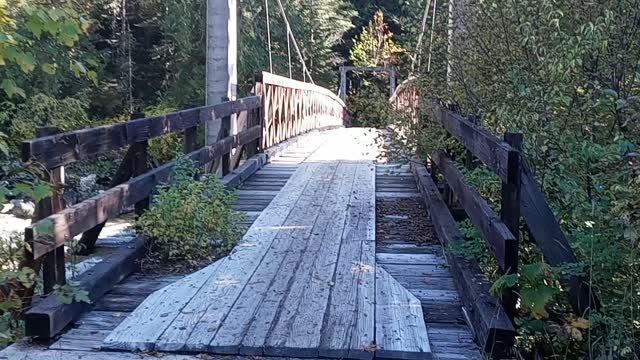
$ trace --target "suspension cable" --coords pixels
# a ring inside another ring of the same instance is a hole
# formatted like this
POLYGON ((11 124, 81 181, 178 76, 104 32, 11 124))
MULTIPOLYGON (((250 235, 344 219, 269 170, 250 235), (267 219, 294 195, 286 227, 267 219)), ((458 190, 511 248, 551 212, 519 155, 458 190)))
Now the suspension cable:
POLYGON ((270 73, 273 73, 272 51, 271 38, 270 30, 269 9, 268 4, 268 0, 265 0, 266 23, 267 34, 268 40, 269 62, 270 73))
POLYGON ((311 74, 307 68, 305 62, 294 35, 293 34, 290 26, 283 6, 281 0, 278 0, 279 7, 285 22, 287 28, 288 36, 290 36, 301 63, 303 67, 303 76, 305 72, 308 77, 312 85, 314 82, 312 78, 311 74))
POLYGON ((290 38, 288 32, 287 34, 287 44, 288 62, 289 74, 289 78, 292 78, 292 68, 291 55, 290 38))
POLYGON ((417 59, 418 61, 418 67, 420 66, 422 51, 422 41, 424 33, 426 29, 426 25, 430 6, 431 4, 431 0, 426 0, 425 8, 423 14, 421 26, 421 31, 417 40, 416 48, 416 52, 412 60, 411 71, 412 75, 414 72, 417 59))
POLYGON ((434 0, 434 3, 432 17, 432 23, 430 39, 429 47, 428 58, 427 72, 430 72, 431 63, 432 55, 433 37, 434 39, 435 22, 436 8, 437 0, 434 0))

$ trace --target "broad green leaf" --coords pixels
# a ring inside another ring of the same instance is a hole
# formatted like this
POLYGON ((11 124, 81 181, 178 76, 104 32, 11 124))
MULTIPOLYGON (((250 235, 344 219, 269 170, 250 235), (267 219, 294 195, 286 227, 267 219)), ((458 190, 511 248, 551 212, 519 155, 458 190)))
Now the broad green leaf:
POLYGON ((520 290, 521 300, 522 304, 528 309, 535 318, 540 319, 547 318, 548 314, 545 308, 546 304, 552 300, 557 291, 557 290, 546 286, 542 286, 537 288, 525 288, 520 290))
POLYGON ((27 52, 28 53, 19 53, 17 57, 16 56, 16 61, 19 66, 24 73, 29 73, 35 69, 36 61, 34 57, 31 53, 27 52))
POLYGON ((508 275, 504 275, 497 279, 492 286, 490 290, 491 294, 495 296, 500 296, 507 289, 512 287, 516 285, 518 278, 517 274, 510 274, 508 275))
POLYGON ((43 31, 44 25, 43 21, 37 16, 32 15, 29 19, 26 24, 27 29, 37 38, 40 39, 41 35, 43 31))
POLYGON ((52 236, 53 234, 53 222, 49 219, 43 219, 35 224, 35 229, 38 234, 44 235, 48 235, 52 236))
POLYGON ((46 182, 42 181, 38 181, 33 187, 32 192, 33 200, 37 202, 51 195, 52 191, 52 188, 50 184, 46 182))
POLYGON ((96 72, 91 70, 87 72, 87 78, 92 81, 95 85, 98 85, 98 77, 96 72))
POLYGON ((56 73, 57 66, 55 65, 57 64, 44 63, 41 67, 44 72, 50 75, 52 75, 56 73))

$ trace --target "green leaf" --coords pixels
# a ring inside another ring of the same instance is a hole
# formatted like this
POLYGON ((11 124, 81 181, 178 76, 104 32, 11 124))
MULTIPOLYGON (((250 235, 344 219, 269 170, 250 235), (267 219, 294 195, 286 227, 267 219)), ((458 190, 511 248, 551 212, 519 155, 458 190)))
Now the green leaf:
POLYGON ((74 298, 76 302, 92 303, 89 297, 89 292, 85 290, 77 290, 74 295, 74 298))
POLYGON ((56 64, 44 63, 41 67, 44 72, 50 75, 54 75, 56 72, 57 67, 56 64))
POLYGON ((31 53, 27 52, 28 53, 19 53, 16 59, 17 64, 20 66, 21 70, 25 73, 29 73, 34 70, 36 65, 36 61, 34 57, 31 53))
POLYGON ((95 85, 98 85, 98 77, 96 72, 92 70, 87 72, 87 78, 92 81, 95 85))
POLYGON ((518 280, 518 274, 510 274, 508 275, 504 275, 497 279, 492 286, 490 290, 491 294, 495 296, 500 296, 506 290, 516 285, 518 280))
POLYGON ((610 97, 614 99, 616 99, 618 98, 618 94, 615 90, 609 89, 605 89, 603 92, 604 95, 610 97))
POLYGON ((52 191, 52 188, 50 184, 46 182, 42 181, 39 181, 33 186, 32 191, 32 199, 36 202, 37 202, 51 195, 52 191))
POLYGON ((535 318, 540 319, 548 317, 548 314, 545 307, 553 298, 557 291, 556 289, 545 286, 534 288, 525 288, 520 290, 522 304, 528 309, 535 318))
POLYGON ((10 99, 11 98, 15 96, 13 95, 18 95, 23 98, 27 97, 23 89, 19 88, 14 81, 9 79, 4 79, 0 85, 0 86, 4 91, 10 99))
POLYGON ((27 29, 37 38, 40 39, 41 35, 43 31, 44 25, 43 21, 38 16, 32 15, 29 19, 26 24, 27 29))
POLYGON ((43 219, 35 224, 35 229, 37 233, 37 234, 53 236, 53 224, 52 220, 48 219, 43 219))

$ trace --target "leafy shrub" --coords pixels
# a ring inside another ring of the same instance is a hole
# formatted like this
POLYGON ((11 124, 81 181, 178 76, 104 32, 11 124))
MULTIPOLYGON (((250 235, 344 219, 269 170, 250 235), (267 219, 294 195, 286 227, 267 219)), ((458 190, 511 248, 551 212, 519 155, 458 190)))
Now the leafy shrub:
POLYGON ((388 101, 388 94, 380 90, 374 83, 365 87, 358 92, 349 96, 348 101, 348 106, 352 115, 352 122, 354 126, 383 128, 391 123, 392 109, 388 101))
POLYGON ((136 228, 151 239, 152 256, 166 262, 194 267, 200 262, 211 258, 218 252, 230 249, 242 231, 236 222, 242 217, 230 208, 236 196, 223 186, 215 176, 202 175, 194 162, 180 155, 176 160, 176 172, 174 181, 170 184, 162 186, 155 198, 156 202, 136 222, 136 228))
POLYGON ((74 130, 91 126, 91 122, 87 114, 88 108, 88 104, 81 100, 69 97, 61 100, 56 99, 43 94, 38 94, 27 99, 24 103, 17 105, 7 102, 8 109, 0 115, 0 123, 4 123, 8 128, 8 134, 11 140, 15 145, 24 140, 30 139, 35 137, 36 128, 46 126, 52 126, 64 131, 74 130))

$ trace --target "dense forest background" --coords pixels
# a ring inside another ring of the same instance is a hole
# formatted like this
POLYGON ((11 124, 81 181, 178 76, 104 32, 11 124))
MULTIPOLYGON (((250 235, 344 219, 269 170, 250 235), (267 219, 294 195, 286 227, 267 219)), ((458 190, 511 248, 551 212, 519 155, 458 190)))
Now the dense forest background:
MULTIPOLYGON (((336 90, 339 64, 373 65, 392 64, 400 68, 400 80, 416 75, 423 95, 435 96, 456 104, 464 114, 479 115, 483 126, 500 136, 506 131, 523 131, 526 158, 581 262, 570 268, 547 267, 523 226, 522 273, 516 278, 502 278, 477 233, 469 223, 460 223, 470 241, 465 249, 452 249, 477 258, 499 293, 502 286, 518 283, 523 300, 517 320, 520 357, 540 359, 640 359, 640 256, 640 156, 636 147, 640 142, 640 3, 632 0, 608 1, 544 0, 460 2, 450 20, 448 1, 436 1, 434 30, 431 34, 431 15, 423 32, 424 1, 310 0, 282 0, 293 31, 316 83, 336 90), (596 286, 603 308, 587 317, 571 314, 557 275, 564 273, 582 274, 596 286), (453 42, 459 46, 450 47, 447 39, 453 25, 453 42), (423 33, 423 46, 417 54, 416 43, 423 33), (422 61, 409 73, 418 55, 422 61)), ((18 161, 19 142, 34 136, 36 127, 54 126, 64 131, 125 120, 135 111, 156 114, 205 104, 205 0, 139 0, 36 1, 0 0, 0 205, 7 198, 21 197, 40 198, 48 188, 36 180, 37 172, 18 161)), ((264 0, 239 0, 239 93, 246 94, 251 88, 255 73, 270 68, 264 0)), ((382 127, 404 123, 387 105, 386 74, 353 74, 349 103, 357 124, 382 127)), ((421 157, 442 146, 458 151, 426 114, 422 123, 400 140, 421 157)), ((119 152, 68 170, 68 184, 76 189, 78 200, 87 196, 78 184, 83 176, 97 174, 97 185, 108 185, 119 152)), ((276 2, 269 1, 274 73, 289 75, 286 29, 276 2)), ((500 181, 480 167, 464 174, 497 206, 500 181)), ((2 279, 35 276, 19 272, 17 246, 1 242, 2 279)), ((20 305, 0 300, 0 342, 14 340, 15 319, 9 312, 20 305)), ((150 145, 155 161, 164 162, 179 145, 170 138, 150 145)), ((294 78, 302 79, 302 65, 292 50, 291 69, 294 78)))

